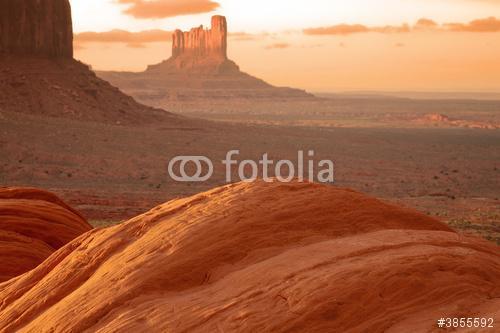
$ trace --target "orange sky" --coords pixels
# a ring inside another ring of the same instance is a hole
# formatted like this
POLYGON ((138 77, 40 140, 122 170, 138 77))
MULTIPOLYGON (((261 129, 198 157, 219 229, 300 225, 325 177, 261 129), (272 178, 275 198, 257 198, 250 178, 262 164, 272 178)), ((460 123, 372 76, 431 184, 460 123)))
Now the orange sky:
POLYGON ((160 62, 170 56, 169 32, 178 27, 184 29, 202 24, 209 24, 211 14, 227 15, 230 30, 229 55, 245 71, 278 85, 299 87, 314 91, 370 90, 467 91, 500 91, 500 0, 392 0, 382 1, 360 0, 345 1, 325 0, 248 1, 230 0, 72 0, 75 32, 75 57, 100 70, 143 70, 149 64, 160 62))

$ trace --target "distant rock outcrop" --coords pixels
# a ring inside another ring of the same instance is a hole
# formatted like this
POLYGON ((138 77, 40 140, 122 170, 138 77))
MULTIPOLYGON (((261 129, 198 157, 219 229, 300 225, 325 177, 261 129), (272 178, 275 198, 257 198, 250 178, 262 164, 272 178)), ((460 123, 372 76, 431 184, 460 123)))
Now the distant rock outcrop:
POLYGON ((462 317, 467 313, 489 318, 498 318, 499 301, 500 257, 497 247, 483 240, 460 236, 435 219, 414 211, 390 205, 351 190, 315 184, 254 182, 234 184, 161 205, 146 213, 114 227, 97 230, 82 236, 49 258, 39 267, 0 286, 0 331, 65 332, 430 332, 435 330, 437 317, 462 317))
POLYGON ((148 71, 158 71, 164 74, 168 73, 173 74, 181 72, 196 74, 210 74, 239 73, 239 67, 227 57, 227 22, 225 17, 221 16, 213 16, 210 29, 206 29, 202 26, 194 28, 187 32, 177 30, 173 33, 172 40, 172 56, 166 61, 158 65, 153 65, 148 67, 148 71))
POLYGON ((187 32, 177 30, 173 33, 172 40, 172 56, 167 60, 158 65, 152 65, 148 67, 148 71, 153 72, 157 71, 163 74, 190 73, 193 74, 239 74, 239 68, 234 62, 228 59, 227 54, 227 22, 225 17, 221 16, 213 16, 211 22, 211 29, 206 29, 202 26, 194 28, 187 32))
POLYGON ((0 282, 4 281, 21 274, 34 268, 42 262, 55 251, 85 232, 93 229, 81 215, 53 194, 45 191, 29 188, 0 188, 0 282))
POLYGON ((227 59, 227 25, 226 18, 222 16, 214 16, 212 18, 211 29, 206 30, 201 26, 197 28, 193 28, 190 32, 184 32, 180 30, 176 30, 173 35, 172 56, 174 58, 186 56, 199 57, 211 57, 223 59, 227 59))
POLYGON ((187 102, 195 100, 227 100, 242 99, 246 100, 281 99, 308 99, 314 97, 303 90, 284 87, 276 87, 241 71, 238 65, 227 57, 228 44, 227 40, 228 34, 226 18, 222 16, 213 16, 211 29, 204 29, 202 25, 187 32, 176 30, 173 35, 172 50, 172 57, 158 64, 149 66, 146 71, 138 73, 122 72, 98 72, 98 75, 115 85, 141 102, 156 107, 171 108, 175 102, 187 102))
POLYGON ((73 54, 73 38, 71 12, 70 3, 66 0, 5 0, 0 2, 0 54, 28 55, 33 56, 42 56, 52 58, 72 58, 73 54))

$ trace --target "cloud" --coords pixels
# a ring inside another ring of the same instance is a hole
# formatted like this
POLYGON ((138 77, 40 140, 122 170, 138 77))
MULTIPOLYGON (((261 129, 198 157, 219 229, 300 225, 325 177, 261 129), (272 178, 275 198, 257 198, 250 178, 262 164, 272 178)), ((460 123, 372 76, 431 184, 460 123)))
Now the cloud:
POLYGON ((276 43, 265 46, 265 49, 285 49, 290 47, 291 45, 287 43, 276 43))
POLYGON ((500 32, 500 21, 494 17, 475 20, 468 23, 447 23, 440 25, 434 21, 426 18, 419 19, 416 24, 412 26, 405 24, 398 26, 378 26, 370 27, 359 24, 342 24, 326 27, 321 27, 304 29, 303 32, 306 35, 347 35, 361 33, 377 32, 378 33, 408 33, 414 31, 439 31, 443 32, 447 31, 456 32, 500 32))
POLYGON ((446 29, 450 31, 461 32, 500 32, 500 21, 494 17, 487 18, 474 20, 466 24, 460 23, 449 23, 444 25, 446 29))
POLYGON ((370 31, 374 32, 383 33, 406 33, 411 32, 411 28, 408 24, 404 24, 400 26, 390 26, 374 27, 370 28, 370 31))
POLYGON ((137 48, 146 46, 143 44, 158 42, 167 42, 172 40, 172 32, 161 30, 150 30, 138 32, 131 32, 123 30, 112 30, 105 32, 84 32, 76 34, 74 38, 76 44, 89 43, 89 42, 106 43, 126 43, 131 47, 137 48))
POLYGON ((346 35, 360 33, 376 32, 381 33, 403 33, 410 32, 411 28, 406 24, 399 26, 389 26, 368 27, 364 25, 358 24, 341 24, 333 26, 325 27, 304 29, 303 32, 307 35, 346 35))
POLYGON ((120 4, 130 5, 123 12, 136 18, 141 19, 158 19, 186 15, 205 13, 213 11, 219 7, 219 3, 209 0, 116 0, 120 4))
POLYGON ((244 32, 234 32, 228 34, 230 39, 237 41, 253 41, 258 39, 258 37, 257 35, 244 32))
POLYGON ((238 41, 252 41, 268 39, 274 39, 281 38, 281 34, 286 34, 286 32, 280 32, 280 34, 264 32, 257 33, 239 32, 230 32, 229 31, 228 36, 231 40, 238 41))
POLYGON ((414 27, 414 28, 419 29, 433 29, 438 27, 438 24, 434 21, 426 18, 422 18, 418 20, 414 27))
POLYGON ((345 24, 341 24, 328 27, 324 27, 304 29, 303 32, 307 35, 345 35, 357 33, 370 32, 369 28, 363 25, 357 24, 353 25, 345 24))

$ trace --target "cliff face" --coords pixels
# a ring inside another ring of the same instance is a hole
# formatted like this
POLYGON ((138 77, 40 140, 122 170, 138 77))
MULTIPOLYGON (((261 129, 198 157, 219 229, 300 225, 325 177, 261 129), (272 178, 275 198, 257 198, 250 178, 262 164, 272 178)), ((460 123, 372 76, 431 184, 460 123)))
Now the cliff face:
POLYGON ((139 104, 108 83, 100 79, 85 65, 73 60, 71 7, 68 0, 0 0, 0 111, 14 114, 23 113, 53 117, 60 117, 114 124, 137 124, 155 122, 172 117, 162 110, 156 110, 139 104))
POLYGON ((2 0, 0 3, 0 54, 15 55, 22 55, 39 56, 51 58, 72 58, 73 54, 73 49, 72 45, 73 37, 72 29, 71 8, 68 0, 2 0))
POLYGON ((227 22, 225 16, 213 16, 211 22, 211 29, 205 29, 202 25, 187 32, 176 30, 173 35, 172 50, 172 57, 158 65, 149 66, 148 71, 159 71, 163 73, 176 73, 181 72, 209 74, 235 73, 239 72, 239 67, 227 57, 227 22))
POLYGON ((214 57, 222 60, 227 59, 227 25, 226 18, 222 16, 213 16, 211 24, 211 29, 205 29, 201 26, 197 28, 193 28, 188 32, 183 32, 180 30, 175 30, 173 37, 172 56, 173 58, 180 57, 214 57))

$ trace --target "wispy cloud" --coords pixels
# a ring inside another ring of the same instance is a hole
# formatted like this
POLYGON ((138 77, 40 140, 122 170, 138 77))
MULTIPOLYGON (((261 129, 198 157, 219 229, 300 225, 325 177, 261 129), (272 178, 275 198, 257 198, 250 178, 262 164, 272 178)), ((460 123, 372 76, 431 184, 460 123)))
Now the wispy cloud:
POLYGON ((466 24, 460 23, 449 23, 444 25, 445 29, 450 31, 463 32, 500 32, 500 21, 494 17, 487 18, 474 20, 466 24))
POLYGON ((398 26, 373 26, 371 27, 360 24, 341 24, 325 27, 320 27, 304 29, 303 33, 307 35, 348 35, 353 34, 374 32, 381 33, 408 33, 414 31, 427 31, 462 32, 500 32, 500 21, 494 17, 488 17, 490 18, 479 19, 466 23, 447 23, 440 25, 434 21, 426 18, 419 19, 416 24, 412 26, 405 24, 398 26))
POLYGON ((75 44, 81 46, 82 44, 91 42, 98 43, 126 43, 129 47, 136 48, 140 48, 145 47, 145 44, 150 43, 171 41, 173 32, 161 30, 150 30, 138 32, 131 32, 123 30, 112 30, 105 32, 84 32, 76 34, 74 38, 75 44))
POLYGON ((186 15, 205 13, 216 10, 219 6, 217 2, 209 0, 116 0, 120 4, 130 5, 124 11, 125 14, 133 16, 134 18, 143 19, 158 19, 186 15))

